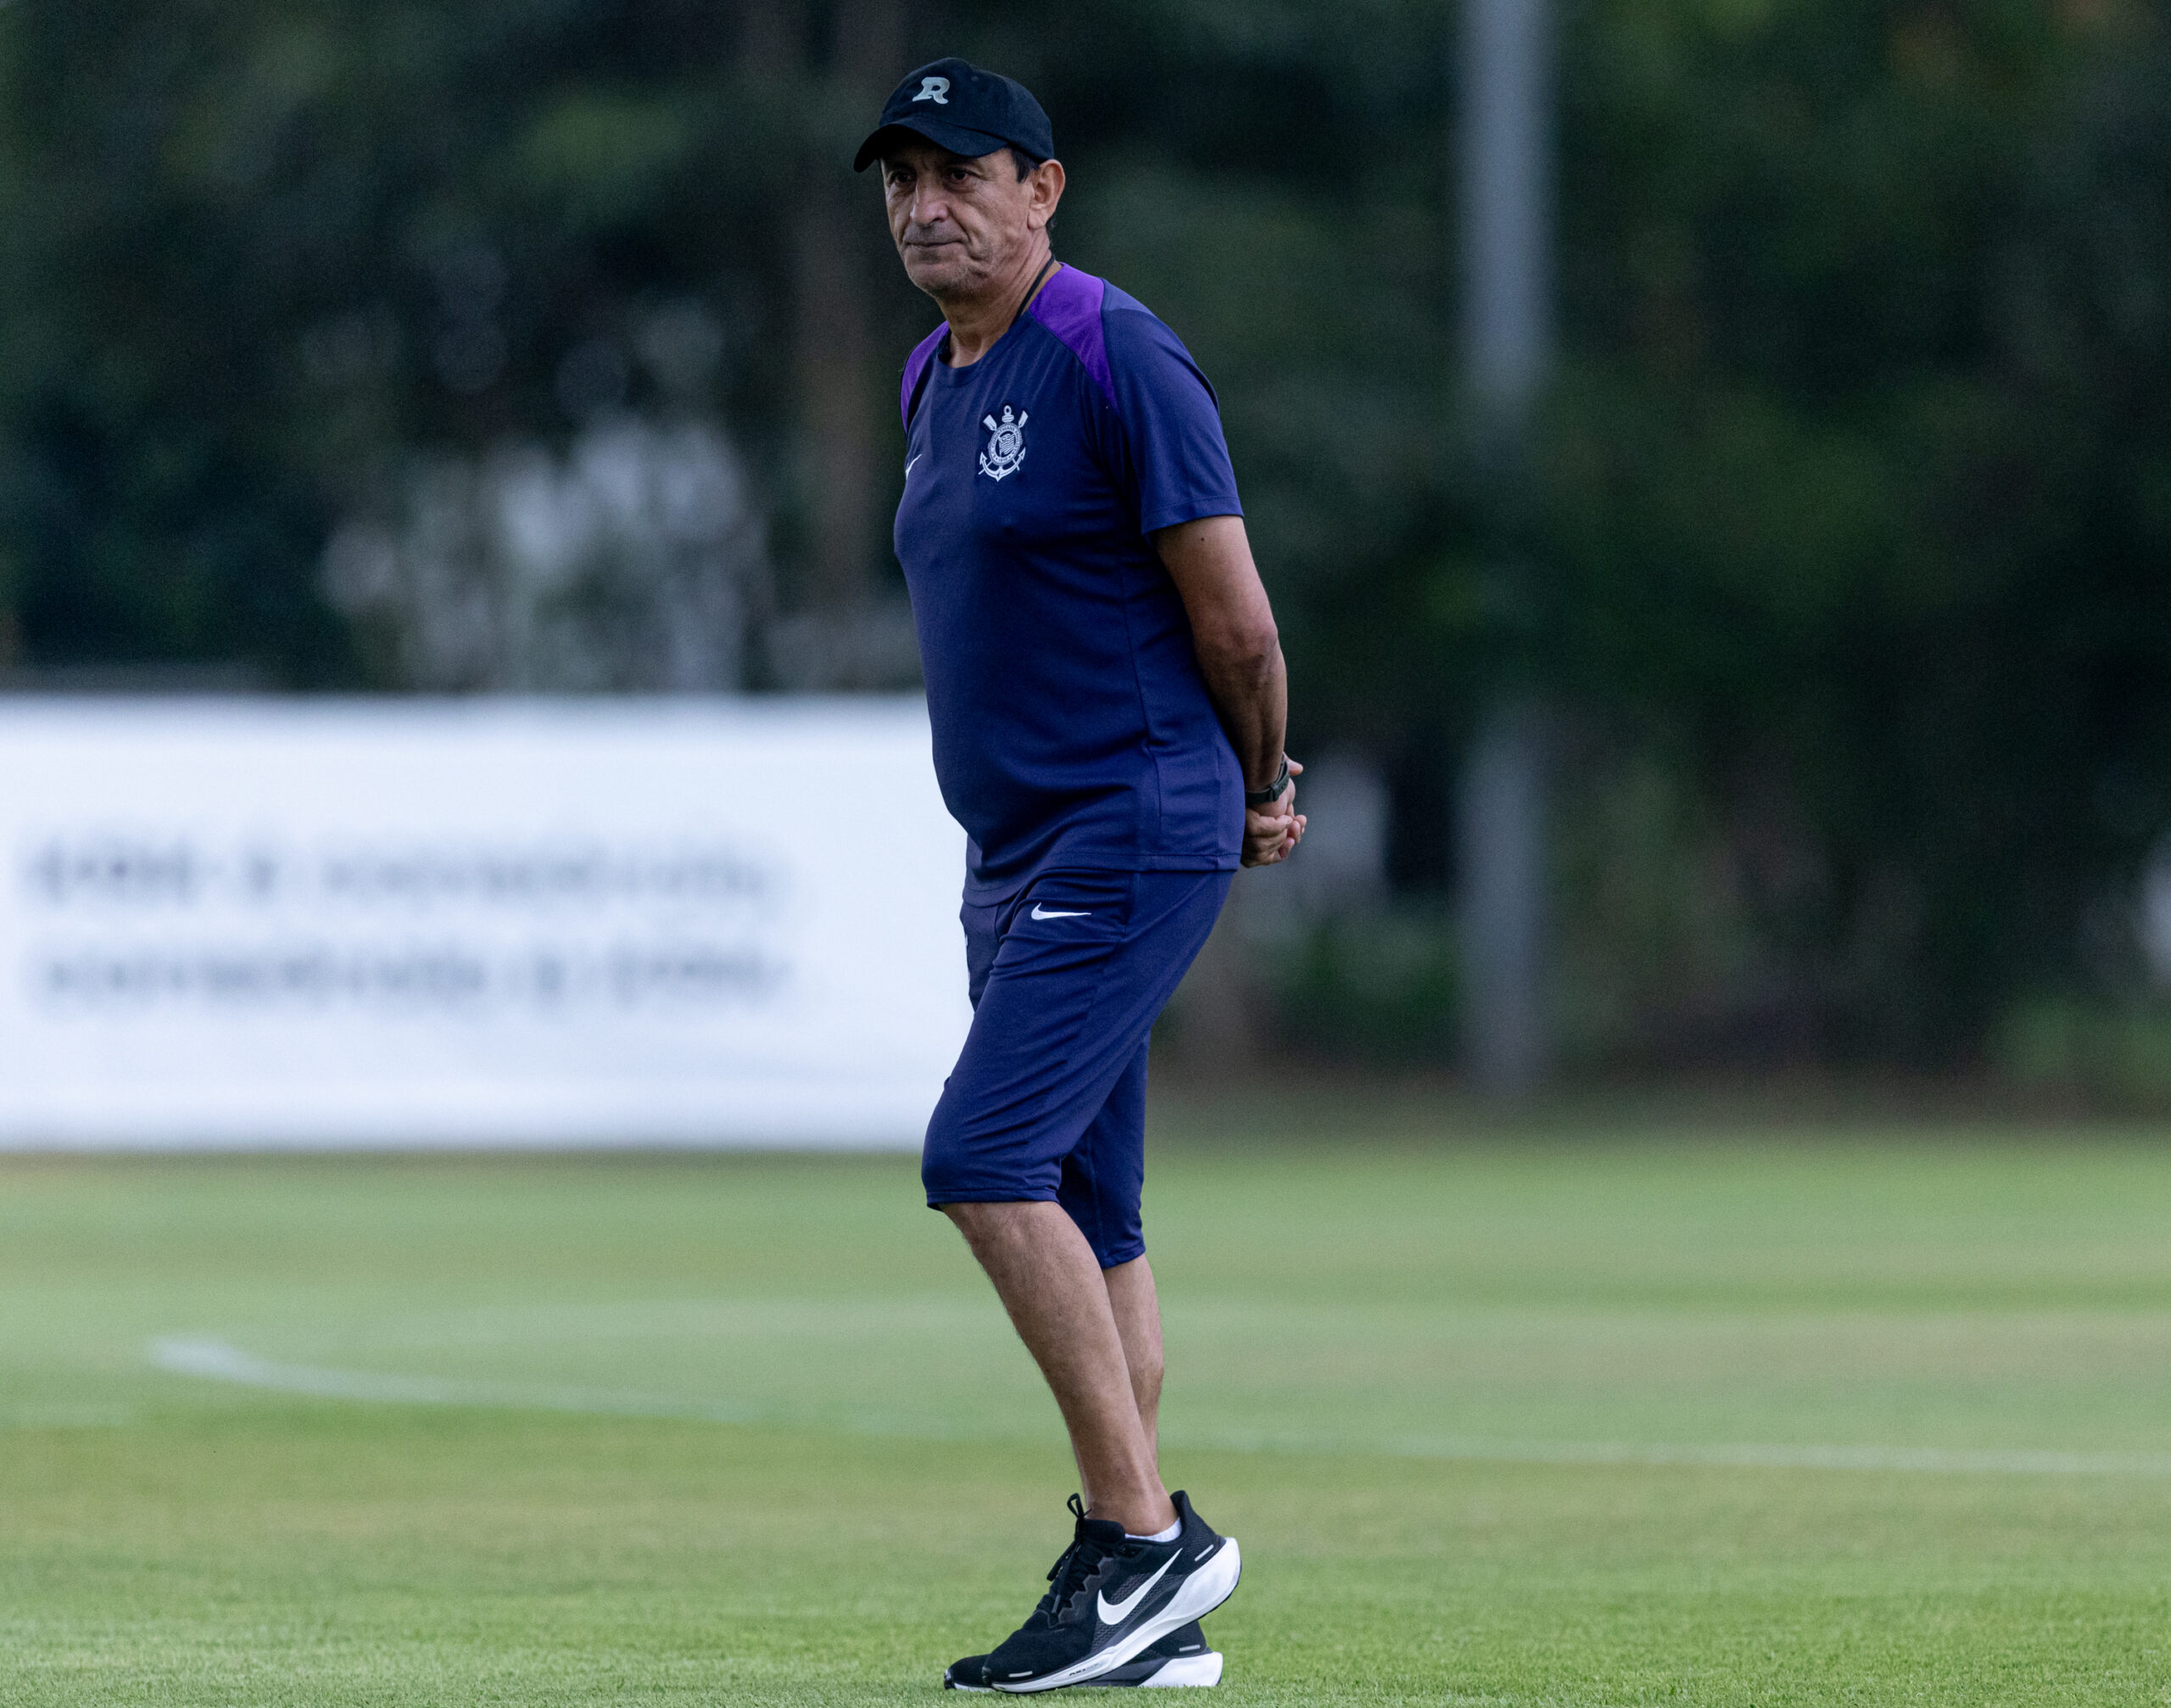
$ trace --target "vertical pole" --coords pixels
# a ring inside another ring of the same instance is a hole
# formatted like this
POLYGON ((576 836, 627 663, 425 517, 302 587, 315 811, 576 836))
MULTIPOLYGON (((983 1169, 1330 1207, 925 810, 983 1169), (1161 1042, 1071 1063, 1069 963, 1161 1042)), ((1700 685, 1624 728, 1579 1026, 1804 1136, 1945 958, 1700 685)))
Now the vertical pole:
POLYGON ((1525 1095, 1538 1085, 1548 1064, 1543 980, 1546 873, 1545 780, 1543 723, 1535 705, 1502 699, 1488 708, 1465 762, 1457 816, 1462 872, 1460 900, 1465 1065, 1474 1085, 1491 1095, 1525 1095))
MULTIPOLYGON (((1465 0, 1459 151, 1465 280, 1464 366, 1482 448, 1501 508, 1494 526, 1498 575, 1511 607, 1530 571, 1519 562, 1534 412, 1548 377, 1552 351, 1551 21, 1548 0, 1465 0)), ((1465 762, 1459 808, 1466 1066, 1478 1087, 1498 1095, 1522 1095, 1535 1087, 1547 1066, 1543 990, 1546 870, 1544 741, 1542 715, 1526 691, 1497 682, 1465 762)))
POLYGON ((1465 353, 1468 381, 1488 437, 1520 443, 1546 378, 1552 352, 1551 40, 1548 0, 1465 0, 1460 163, 1465 282, 1465 353))

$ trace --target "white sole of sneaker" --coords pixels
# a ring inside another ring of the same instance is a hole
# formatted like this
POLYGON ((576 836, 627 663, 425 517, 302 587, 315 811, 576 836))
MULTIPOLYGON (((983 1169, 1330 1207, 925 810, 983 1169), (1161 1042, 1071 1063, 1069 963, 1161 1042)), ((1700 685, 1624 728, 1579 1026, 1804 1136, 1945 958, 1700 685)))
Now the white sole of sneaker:
POLYGON ((1097 1655, 1038 1679, 1014 1682, 995 1682, 994 1688, 1006 1694, 1034 1694, 1071 1685, 1088 1683, 1130 1661, 1168 1634, 1196 1620, 1202 1619, 1231 1598, 1242 1576, 1241 1552, 1234 1538, 1225 1538, 1225 1546, 1205 1565, 1188 1577, 1167 1605, 1119 1642, 1097 1655))
MULTIPOLYGON (((1136 1688, 1210 1688, 1219 1685, 1225 1660, 1220 1653, 1210 1650, 1200 1655, 1182 1656, 1167 1661, 1153 1676, 1141 1682, 1136 1688)), ((992 1687, 952 1684, 944 1687, 949 1690, 975 1694, 995 1694, 992 1687)), ((1087 1681, 1086 1688, 1099 1681, 1087 1681)))
POLYGON ((1224 1657, 1218 1652, 1209 1651, 1201 1655, 1180 1657, 1165 1663, 1152 1677, 1144 1681, 1139 1688, 1191 1687, 1214 1687, 1220 1682, 1224 1657))

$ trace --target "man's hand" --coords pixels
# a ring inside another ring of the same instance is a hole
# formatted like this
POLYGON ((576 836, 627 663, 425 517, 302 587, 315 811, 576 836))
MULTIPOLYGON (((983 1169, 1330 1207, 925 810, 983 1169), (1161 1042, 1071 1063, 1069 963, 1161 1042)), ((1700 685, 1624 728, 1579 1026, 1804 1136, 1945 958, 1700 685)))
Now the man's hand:
POLYGON ((1292 780, 1276 801, 1263 807, 1247 805, 1242 863, 1247 868, 1278 863, 1287 858, 1301 840, 1309 820, 1296 812, 1294 778, 1302 773, 1303 766, 1292 759, 1287 762, 1292 780))

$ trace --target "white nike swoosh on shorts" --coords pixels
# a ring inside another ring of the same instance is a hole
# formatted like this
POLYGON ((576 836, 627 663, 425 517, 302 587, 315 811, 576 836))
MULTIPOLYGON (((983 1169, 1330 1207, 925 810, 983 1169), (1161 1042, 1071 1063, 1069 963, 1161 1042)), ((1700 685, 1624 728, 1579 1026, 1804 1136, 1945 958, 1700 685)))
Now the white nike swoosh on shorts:
POLYGON ((1045 909, 1041 904, 1035 903, 1030 916, 1034 920, 1038 920, 1091 916, 1091 910, 1052 911, 1045 909))

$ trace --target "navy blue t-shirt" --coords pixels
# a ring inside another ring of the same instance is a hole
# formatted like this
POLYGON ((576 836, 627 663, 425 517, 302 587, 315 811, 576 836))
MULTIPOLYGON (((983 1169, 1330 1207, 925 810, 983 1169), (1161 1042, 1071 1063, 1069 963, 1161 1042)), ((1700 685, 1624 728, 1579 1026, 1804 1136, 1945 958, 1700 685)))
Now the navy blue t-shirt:
POLYGON ((1175 334, 1136 300, 1101 280, 1065 266, 976 364, 952 369, 940 358, 947 331, 940 327, 914 350, 903 378, 907 473, 894 539, 909 585, 926 678, 936 772, 946 807, 969 834, 967 899, 984 904, 1014 894, 1043 870, 1224 870, 1238 865, 1243 814, 1242 772, 1205 689, 1182 600, 1147 534, 1176 523, 1242 511, 1213 391, 1175 334))

